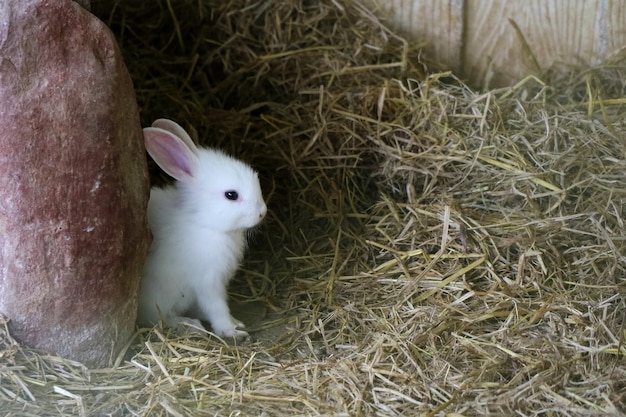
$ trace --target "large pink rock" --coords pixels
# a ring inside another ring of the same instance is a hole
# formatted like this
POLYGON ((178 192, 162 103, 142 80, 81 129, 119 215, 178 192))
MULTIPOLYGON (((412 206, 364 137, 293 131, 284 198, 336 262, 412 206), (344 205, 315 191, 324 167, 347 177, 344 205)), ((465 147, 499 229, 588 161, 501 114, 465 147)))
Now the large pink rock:
POLYGON ((145 214, 149 185, 141 128, 132 84, 112 34, 102 23, 75 2, 68 0, 0 0, 0 312, 10 319, 10 329, 15 337, 25 344, 83 362, 91 366, 106 366, 133 333, 137 302, 137 292, 149 240, 145 214))

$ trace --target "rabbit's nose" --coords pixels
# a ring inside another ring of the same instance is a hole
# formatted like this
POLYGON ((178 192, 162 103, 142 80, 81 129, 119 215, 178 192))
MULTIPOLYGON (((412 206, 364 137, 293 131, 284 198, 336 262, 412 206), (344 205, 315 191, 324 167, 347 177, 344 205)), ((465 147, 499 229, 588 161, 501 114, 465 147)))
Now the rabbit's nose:
POLYGON ((265 216, 267 212, 267 206, 264 204, 263 204, 260 210, 259 215, 259 219, 263 219, 265 216))

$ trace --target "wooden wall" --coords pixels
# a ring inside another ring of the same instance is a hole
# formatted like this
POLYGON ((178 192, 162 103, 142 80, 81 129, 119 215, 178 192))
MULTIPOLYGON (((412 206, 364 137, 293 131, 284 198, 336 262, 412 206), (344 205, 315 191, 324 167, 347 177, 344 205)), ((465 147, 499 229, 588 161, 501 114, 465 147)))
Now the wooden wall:
POLYGON ((626 0, 371 0, 372 7, 387 15, 391 26, 399 30, 412 40, 428 42, 425 53, 429 59, 446 66, 474 84, 485 86, 496 86, 509 85, 531 74, 538 74, 554 64, 575 65, 597 65, 626 48, 626 0))

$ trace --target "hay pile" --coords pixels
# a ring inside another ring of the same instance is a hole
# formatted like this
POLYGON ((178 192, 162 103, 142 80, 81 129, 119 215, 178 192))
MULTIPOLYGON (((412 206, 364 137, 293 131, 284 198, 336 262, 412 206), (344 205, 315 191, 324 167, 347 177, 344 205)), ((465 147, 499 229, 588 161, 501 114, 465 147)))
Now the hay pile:
POLYGON ((93 10, 116 32, 136 85, 144 126, 159 117, 169 117, 195 129, 200 143, 224 148, 258 168, 270 206, 270 216, 255 236, 245 266, 231 289, 241 317, 251 325, 253 339, 236 346, 208 336, 179 337, 163 329, 142 329, 110 369, 96 370, 19 347, 3 329, 0 372, 0 408, 9 415, 276 416, 540 415, 545 416, 624 415, 626 398, 625 295, 626 139, 626 71, 619 65, 578 72, 546 84, 530 77, 512 88, 483 92, 471 89, 448 73, 428 73, 419 58, 419 46, 405 42, 356 1, 127 1, 94 1, 93 10), (262 319, 245 318, 246 311, 262 319))

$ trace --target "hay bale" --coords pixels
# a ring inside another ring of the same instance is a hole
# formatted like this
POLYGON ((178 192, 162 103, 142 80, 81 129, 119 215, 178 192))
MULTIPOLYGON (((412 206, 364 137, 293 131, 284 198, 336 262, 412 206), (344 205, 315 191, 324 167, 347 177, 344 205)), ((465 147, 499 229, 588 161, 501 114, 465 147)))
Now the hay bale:
POLYGON ((245 306, 253 306, 266 316, 252 329, 254 340, 236 347, 212 337, 177 337, 159 329, 143 329, 113 369, 96 373, 7 344, 4 351, 11 364, 2 374, 2 393, 15 409, 44 413, 44 404, 56 404, 55 415, 134 412, 138 415, 474 415, 575 415, 620 414, 626 391, 624 357, 624 176, 624 72, 619 66, 573 72, 570 79, 548 80, 528 79, 511 88, 476 92, 448 73, 428 73, 419 61, 419 49, 405 42, 357 2, 346 1, 292 2, 119 2, 110 12, 100 4, 93 7, 117 33, 134 77, 145 122, 164 115, 196 129, 200 143, 220 146, 253 164, 261 172, 271 211, 259 232, 232 295, 245 306))

